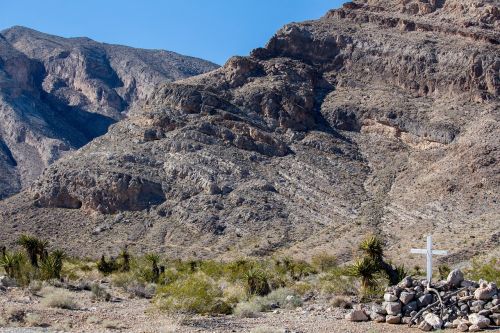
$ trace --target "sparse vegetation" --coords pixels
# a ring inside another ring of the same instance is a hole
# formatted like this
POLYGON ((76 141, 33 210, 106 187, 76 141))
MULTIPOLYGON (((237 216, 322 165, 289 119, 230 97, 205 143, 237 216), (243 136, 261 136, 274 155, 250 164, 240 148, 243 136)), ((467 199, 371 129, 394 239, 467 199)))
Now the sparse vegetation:
POLYGON ((78 308, 78 306, 73 296, 69 291, 50 287, 46 287, 42 292, 44 298, 42 300, 42 304, 47 307, 74 310, 78 308))
POLYGON ((465 271, 466 275, 471 279, 476 280, 483 279, 500 285, 500 259, 493 258, 488 262, 485 263, 478 260, 472 260, 471 267, 465 271))

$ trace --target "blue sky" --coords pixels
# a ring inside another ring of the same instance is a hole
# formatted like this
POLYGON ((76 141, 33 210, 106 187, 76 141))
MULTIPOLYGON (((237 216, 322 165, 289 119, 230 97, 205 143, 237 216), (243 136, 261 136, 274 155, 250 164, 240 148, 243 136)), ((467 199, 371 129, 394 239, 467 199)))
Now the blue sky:
POLYGON ((66 37, 86 36, 101 42, 121 44, 144 48, 165 49, 210 60, 222 65, 231 55, 247 55, 253 48, 264 45, 274 32, 287 23, 319 18, 329 9, 339 7, 344 1, 338 0, 159 0, 13 0, 2 2, 0 12, 0 30, 16 25, 21 25, 41 31, 66 37))

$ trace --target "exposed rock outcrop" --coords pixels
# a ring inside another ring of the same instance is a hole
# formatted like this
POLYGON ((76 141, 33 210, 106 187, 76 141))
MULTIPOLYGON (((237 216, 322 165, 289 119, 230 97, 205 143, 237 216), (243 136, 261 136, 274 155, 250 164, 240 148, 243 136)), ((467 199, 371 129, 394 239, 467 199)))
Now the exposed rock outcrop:
POLYGON ((351 244, 371 230, 388 239, 390 255, 406 257, 418 233, 432 233, 436 242, 450 250, 451 255, 443 260, 462 260, 481 251, 498 252, 498 208, 500 177, 498 166, 499 67, 498 24, 483 15, 496 13, 494 2, 449 0, 445 2, 379 0, 351 2, 317 20, 288 25, 279 30, 264 48, 255 49, 249 57, 233 57, 221 68, 203 75, 159 86, 143 106, 130 112, 129 118, 116 124, 105 135, 48 168, 29 190, 2 203, 1 225, 14 233, 40 228, 46 236, 65 240, 77 234, 79 241, 94 244, 87 251, 107 250, 110 243, 134 246, 139 250, 167 251, 173 255, 211 256, 251 254, 262 255, 284 250, 297 254, 327 247, 337 251, 342 261, 351 258, 351 244), (461 230, 477 228, 474 241, 482 244, 481 249, 464 242, 470 236, 461 230), (60 230, 54 220, 64 221, 65 228, 60 230), (464 20, 478 23, 465 26, 464 20))
POLYGON ((152 94, 154 87, 158 84, 202 73, 217 68, 215 64, 166 51, 135 49, 123 46, 98 43, 87 38, 63 38, 49 35, 21 27, 15 27, 0 32, 0 116, 2 120, 0 126, 0 198, 14 194, 31 184, 40 174, 43 169, 68 152, 79 148, 94 138, 105 133, 111 124, 123 118, 129 109, 152 94))

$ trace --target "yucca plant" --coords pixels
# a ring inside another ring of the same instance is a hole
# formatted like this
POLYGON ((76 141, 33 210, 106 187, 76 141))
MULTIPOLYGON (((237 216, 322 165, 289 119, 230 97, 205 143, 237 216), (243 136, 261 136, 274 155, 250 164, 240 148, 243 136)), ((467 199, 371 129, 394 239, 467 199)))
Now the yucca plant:
POLYGON ((361 279, 361 284, 362 288, 365 293, 375 289, 377 286, 377 279, 376 275, 379 271, 379 268, 372 258, 366 257, 358 259, 348 268, 348 273, 352 276, 357 277, 361 279))
POLYGON ((64 252, 60 250, 56 250, 50 254, 44 257, 40 262, 40 271, 42 280, 57 279, 61 279, 61 273, 63 266, 63 260, 65 256, 64 252))
POLYGON ((5 251, 0 257, 0 267, 3 267, 6 273, 9 278, 14 279, 18 278, 21 274, 21 267, 24 257, 21 253, 17 252, 13 253, 5 251))
POLYGON ((28 255, 31 264, 34 268, 38 268, 39 264, 38 263, 39 259, 45 259, 47 251, 46 249, 48 244, 47 241, 43 241, 33 236, 27 235, 21 235, 17 243, 24 248, 28 255))
POLYGON ((370 258, 375 262, 380 262, 383 258, 384 252, 383 247, 384 245, 382 241, 378 237, 374 235, 370 235, 363 240, 362 241, 359 245, 359 249, 363 251, 370 258))
POLYGON ((130 271, 130 264, 131 256, 126 247, 121 252, 119 256, 119 257, 121 260, 121 266, 120 268, 122 272, 126 272, 130 271))
POLYGON ((404 269, 398 271, 398 268, 389 263, 384 260, 384 244, 381 239, 374 235, 370 235, 361 242, 358 248, 363 251, 367 257, 371 259, 376 267, 378 271, 384 273, 387 277, 390 285, 394 285, 400 282, 405 276, 401 277, 400 275, 406 272, 404 269))
POLYGON ((251 295, 264 296, 270 293, 270 289, 268 281, 267 276, 262 270, 254 269, 250 269, 245 276, 247 287, 248 294, 251 295))
POLYGON ((158 264, 160 260, 160 256, 156 254, 152 253, 146 255, 146 260, 150 263, 151 267, 152 277, 150 282, 157 283, 159 279, 160 274, 160 270, 158 264))

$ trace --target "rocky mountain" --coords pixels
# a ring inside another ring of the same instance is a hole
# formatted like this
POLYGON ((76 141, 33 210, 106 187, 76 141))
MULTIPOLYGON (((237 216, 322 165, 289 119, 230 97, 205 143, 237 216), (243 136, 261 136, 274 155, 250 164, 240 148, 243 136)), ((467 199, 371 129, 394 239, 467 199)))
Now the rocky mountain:
POLYGON ((423 236, 432 233, 437 248, 450 250, 448 261, 462 261, 479 254, 499 254, 499 203, 500 19, 498 0, 360 0, 347 3, 317 20, 286 25, 262 48, 256 49, 247 57, 233 57, 221 68, 203 75, 159 86, 141 107, 131 111, 128 118, 111 126, 110 132, 50 166, 30 189, 1 203, 1 242, 10 242, 21 232, 35 233, 71 251, 95 256, 128 245, 135 251, 157 251, 180 256, 224 257, 284 253, 301 257, 325 249, 348 261, 358 240, 373 231, 388 241, 388 253, 395 259, 409 260, 409 249, 424 242, 423 236))
POLYGON ((169 51, 133 49, 129 47, 99 43, 87 38, 64 38, 48 35, 22 27, 14 27, 0 32, 0 133, 0 198, 11 195, 28 186, 38 176, 44 168, 68 152, 81 147, 94 138, 105 133, 110 125, 123 117, 132 106, 151 95, 156 85, 206 72, 218 67, 213 64, 199 59, 183 56, 169 51))

